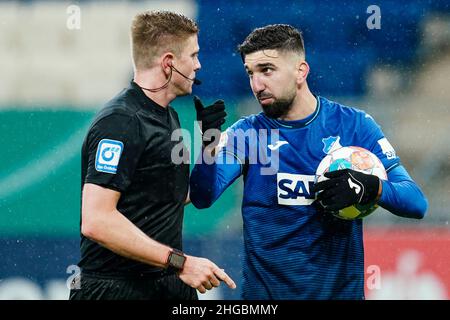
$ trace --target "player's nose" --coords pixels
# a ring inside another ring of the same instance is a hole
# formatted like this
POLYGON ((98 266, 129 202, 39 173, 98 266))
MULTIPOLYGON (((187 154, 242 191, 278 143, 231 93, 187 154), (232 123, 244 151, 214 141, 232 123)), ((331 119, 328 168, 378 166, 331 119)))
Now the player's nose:
POLYGON ((250 81, 252 82, 251 86, 253 90, 254 93, 257 94, 265 90, 265 86, 263 82, 258 78, 260 77, 252 77, 254 78, 250 81))

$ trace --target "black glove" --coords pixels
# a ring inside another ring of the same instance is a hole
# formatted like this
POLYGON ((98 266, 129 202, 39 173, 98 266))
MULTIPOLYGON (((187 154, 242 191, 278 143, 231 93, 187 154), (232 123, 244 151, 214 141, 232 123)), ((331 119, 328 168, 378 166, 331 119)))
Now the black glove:
POLYGON ((372 202, 377 199, 379 192, 380 184, 380 180, 377 176, 363 173, 350 169, 345 169, 325 173, 324 176, 330 179, 315 184, 312 191, 316 194, 316 200, 325 210, 335 212, 352 205, 359 204, 365 205, 372 202))
POLYGON ((203 138, 205 132, 210 129, 214 129, 221 130, 221 125, 225 123, 225 119, 226 115, 224 101, 222 100, 217 100, 211 105, 205 108, 202 103, 200 99, 196 96, 194 96, 194 102, 197 115, 197 121, 201 121, 201 127, 202 136, 203 144, 206 146, 213 142, 214 139, 210 140, 206 138, 203 138))

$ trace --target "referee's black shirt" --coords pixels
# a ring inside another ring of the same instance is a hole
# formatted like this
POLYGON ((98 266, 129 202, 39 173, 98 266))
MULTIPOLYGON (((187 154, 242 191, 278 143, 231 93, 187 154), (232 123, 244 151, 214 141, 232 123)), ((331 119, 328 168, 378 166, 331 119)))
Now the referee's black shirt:
MULTIPOLYGON (((138 86, 132 81, 130 85, 105 105, 95 118, 84 141, 82 149, 82 186, 86 183, 91 183, 121 192, 121 196, 116 209, 154 240, 182 250, 182 228, 184 204, 187 195, 189 182, 189 167, 187 163, 176 164, 171 160, 172 149, 179 156, 189 157, 180 137, 177 141, 172 141, 171 137, 173 130, 181 128, 176 110, 171 107, 164 108, 148 98, 138 86)), ((83 272, 113 276, 145 274, 161 270, 161 269, 120 256, 81 235, 81 259, 79 265, 83 272)))

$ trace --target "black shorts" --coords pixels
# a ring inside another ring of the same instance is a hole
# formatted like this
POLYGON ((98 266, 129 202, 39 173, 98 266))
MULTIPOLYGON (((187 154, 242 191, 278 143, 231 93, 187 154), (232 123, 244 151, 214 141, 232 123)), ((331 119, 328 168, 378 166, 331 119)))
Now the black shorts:
POLYGON ((199 300, 195 289, 188 286, 174 273, 167 273, 163 272, 156 275, 146 275, 131 277, 111 277, 87 274, 82 273, 79 277, 79 282, 72 283, 73 288, 70 291, 69 300, 199 300))

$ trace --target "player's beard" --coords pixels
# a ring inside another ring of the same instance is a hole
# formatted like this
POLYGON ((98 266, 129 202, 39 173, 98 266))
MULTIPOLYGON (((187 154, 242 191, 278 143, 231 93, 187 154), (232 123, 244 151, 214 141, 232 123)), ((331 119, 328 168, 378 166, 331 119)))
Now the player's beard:
POLYGON ((274 96, 274 102, 270 104, 263 105, 261 104, 264 113, 267 117, 277 119, 286 115, 292 109, 294 100, 296 96, 296 92, 292 92, 294 93, 286 97, 280 98, 275 98, 274 96))

